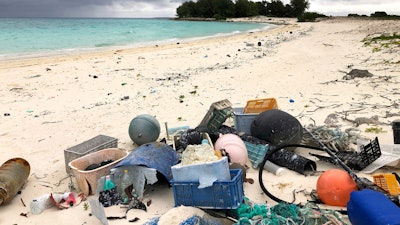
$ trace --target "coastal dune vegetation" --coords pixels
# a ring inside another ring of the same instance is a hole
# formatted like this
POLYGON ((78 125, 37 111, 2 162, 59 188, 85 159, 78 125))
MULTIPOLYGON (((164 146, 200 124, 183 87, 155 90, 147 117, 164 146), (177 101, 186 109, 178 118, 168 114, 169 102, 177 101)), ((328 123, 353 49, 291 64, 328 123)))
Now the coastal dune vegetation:
MULTIPOLYGON (((205 20, 224 20, 227 18, 234 18, 258 16, 281 17, 297 18, 298 22, 312 22, 319 18, 327 17, 326 15, 316 12, 309 12, 310 2, 307 0, 291 0, 289 4, 284 4, 281 0, 261 1, 255 2, 247 0, 204 0, 192 1, 193 0, 182 3, 176 10, 178 19, 205 20)), ((377 11, 369 16, 369 17, 383 19, 399 19, 400 16, 394 15, 389 15, 381 11, 377 11)), ((352 13, 347 16, 350 17, 367 17, 367 15, 360 15, 352 13)))

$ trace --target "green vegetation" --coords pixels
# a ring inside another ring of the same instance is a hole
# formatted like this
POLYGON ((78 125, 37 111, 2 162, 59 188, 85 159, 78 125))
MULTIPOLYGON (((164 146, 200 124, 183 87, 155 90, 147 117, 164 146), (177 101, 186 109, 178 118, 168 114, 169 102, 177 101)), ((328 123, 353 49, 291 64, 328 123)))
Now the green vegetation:
POLYGON ((265 1, 257 2, 246 0, 235 0, 234 2, 231 0, 200 0, 196 1, 188 1, 179 6, 176 11, 178 18, 211 18, 217 20, 223 20, 227 18, 250 17, 259 15, 277 17, 298 17, 302 15, 309 6, 308 0, 291 0, 289 4, 284 5, 281 0, 272 0, 269 2, 265 1))
POLYGON ((384 49, 387 49, 396 47, 400 47, 400 35, 396 33, 391 34, 393 35, 382 34, 379 36, 368 37, 363 39, 362 41, 364 44, 364 46, 368 46, 372 47, 373 51, 372 49, 373 52, 378 52, 384 49))
POLYGON ((299 23, 300 22, 315 22, 317 18, 328 17, 326 16, 325 15, 314 12, 306 12, 297 17, 299 23))
MULTIPOLYGON (((290 4, 285 4, 280 0, 272 0, 268 1, 264 0, 255 2, 248 0, 199 0, 195 1, 191 0, 182 3, 176 10, 177 16, 180 19, 214 20, 224 20, 228 18, 250 17, 257 16, 284 17, 298 18, 298 22, 314 22, 319 18, 328 17, 324 15, 316 12, 306 12, 310 5, 309 0, 290 0, 290 4)), ((394 15, 389 15, 385 12, 377 11, 369 16, 375 19, 400 19, 400 16, 394 15)), ((366 15, 348 14, 348 17, 369 17, 366 15)))
MULTIPOLYGON (((376 19, 400 19, 400 16, 394 15, 389 15, 385 12, 381 11, 376 11, 376 12, 371 14, 370 17, 376 19)), ((366 15, 350 14, 348 14, 348 17, 369 17, 366 15)))
POLYGON ((379 127, 368 127, 370 128, 366 128, 365 131, 367 133, 373 133, 377 134, 380 133, 385 132, 381 127, 377 128, 379 127))
POLYGON ((83 207, 86 212, 89 208, 89 204, 86 202, 84 202, 83 207))

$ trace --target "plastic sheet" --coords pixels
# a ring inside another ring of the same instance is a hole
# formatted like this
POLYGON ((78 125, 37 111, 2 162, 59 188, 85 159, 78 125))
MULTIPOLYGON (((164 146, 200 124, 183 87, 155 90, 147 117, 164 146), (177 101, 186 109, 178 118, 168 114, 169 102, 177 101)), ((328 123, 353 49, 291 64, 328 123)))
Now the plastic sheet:
MULTIPOLYGON (((129 177, 132 182, 135 193, 138 197, 143 197, 144 188, 145 184, 153 184, 157 182, 157 173, 156 169, 144 167, 145 166, 124 166, 122 167, 115 168, 110 171, 112 175, 114 183, 115 182, 118 193, 123 193, 122 189, 121 184, 122 177, 125 169, 127 169, 129 177)), ((102 189, 104 181, 104 176, 98 182, 97 193, 99 193, 102 189)))
POLYGON ((97 218, 98 218, 100 222, 104 225, 108 225, 108 223, 104 208, 101 204, 97 199, 92 198, 90 199, 89 200, 90 206, 92 214, 97 218))
POLYGON ((144 166, 155 169, 159 172, 170 182, 173 178, 172 174, 171 167, 179 162, 180 158, 177 152, 170 146, 164 143, 160 142, 153 142, 151 143, 144 144, 139 147, 135 149, 124 159, 117 164, 114 168, 125 166, 144 166))
POLYGON ((283 166, 289 169, 297 172, 303 174, 307 171, 315 171, 316 169, 316 163, 313 161, 295 153, 295 152, 288 150, 284 149, 280 149, 280 150, 271 155, 269 159, 272 162, 280 166, 283 166))

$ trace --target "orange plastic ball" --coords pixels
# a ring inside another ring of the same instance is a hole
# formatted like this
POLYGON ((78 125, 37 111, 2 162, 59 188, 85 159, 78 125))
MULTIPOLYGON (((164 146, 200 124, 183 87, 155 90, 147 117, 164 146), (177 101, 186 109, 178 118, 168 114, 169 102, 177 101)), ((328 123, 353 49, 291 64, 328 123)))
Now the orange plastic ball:
POLYGON ((350 198, 350 192, 358 190, 355 182, 347 172, 343 170, 337 169, 332 169, 326 171, 319 176, 317 183, 317 193, 322 202, 328 205, 335 206, 340 206, 345 207, 350 198))

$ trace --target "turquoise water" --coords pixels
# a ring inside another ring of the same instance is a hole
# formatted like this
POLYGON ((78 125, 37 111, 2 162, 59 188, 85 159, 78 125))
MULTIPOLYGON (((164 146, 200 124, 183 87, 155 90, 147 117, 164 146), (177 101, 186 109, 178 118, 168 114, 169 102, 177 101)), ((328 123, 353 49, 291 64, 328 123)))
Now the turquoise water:
POLYGON ((168 19, 101 19, 95 18, 91 19, 87 18, 82 19, 78 18, 0 18, 0 57, 36 54, 57 53, 85 50, 94 50, 102 48, 115 46, 122 47, 136 46, 153 43, 173 41, 191 38, 197 38, 229 34, 252 30, 267 29, 273 25, 254 23, 220 22, 190 21, 180 21, 168 19))

